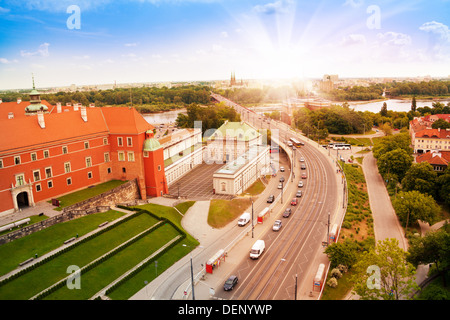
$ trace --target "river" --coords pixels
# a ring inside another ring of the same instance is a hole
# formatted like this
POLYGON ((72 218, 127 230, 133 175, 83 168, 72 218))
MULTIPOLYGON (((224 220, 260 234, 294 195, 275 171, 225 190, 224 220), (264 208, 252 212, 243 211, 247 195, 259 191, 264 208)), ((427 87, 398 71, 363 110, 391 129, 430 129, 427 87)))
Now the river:
MULTIPOLYGON (((411 110, 411 100, 389 99, 384 101, 368 102, 349 102, 349 106, 356 111, 369 111, 375 113, 380 112, 383 103, 386 102, 388 110, 403 112, 407 112, 411 110)), ((179 109, 181 110, 176 110, 158 113, 146 114, 142 114, 146 121, 153 125, 174 123, 179 113, 183 113, 186 114, 186 109, 179 109)), ((276 110, 281 111, 281 104, 270 104, 253 108, 254 111, 260 114, 276 110)), ((433 100, 417 100, 416 102, 417 108, 427 106, 432 107, 433 100)), ((446 104, 450 102, 449 98, 444 100, 440 100, 441 103, 446 104)))
MULTIPOLYGON (((370 102, 364 103, 355 103, 349 102, 349 106, 356 111, 369 111, 375 113, 380 112, 384 102, 386 102, 388 110, 402 112, 407 112, 411 110, 411 100, 390 99, 383 101, 370 102)), ((434 101, 428 100, 417 100, 416 103, 417 108, 427 106, 431 108, 434 101)), ((450 100, 446 99, 447 100, 438 100, 445 105, 450 101, 450 100)))
POLYGON ((181 109, 179 110, 174 110, 165 112, 157 113, 149 113, 143 114, 144 119, 149 123, 153 125, 163 124, 174 123, 179 113, 183 113, 186 114, 186 109, 181 109))

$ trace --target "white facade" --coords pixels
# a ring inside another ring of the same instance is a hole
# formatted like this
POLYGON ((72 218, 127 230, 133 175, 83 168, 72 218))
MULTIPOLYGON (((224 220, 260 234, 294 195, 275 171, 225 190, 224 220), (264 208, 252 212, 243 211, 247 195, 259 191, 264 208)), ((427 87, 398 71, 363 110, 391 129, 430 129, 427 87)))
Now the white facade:
POLYGON ((270 162, 269 146, 253 146, 246 152, 233 161, 228 163, 214 173, 213 178, 213 187, 216 194, 221 194, 234 195, 241 194, 262 176, 268 174, 269 174, 270 162))

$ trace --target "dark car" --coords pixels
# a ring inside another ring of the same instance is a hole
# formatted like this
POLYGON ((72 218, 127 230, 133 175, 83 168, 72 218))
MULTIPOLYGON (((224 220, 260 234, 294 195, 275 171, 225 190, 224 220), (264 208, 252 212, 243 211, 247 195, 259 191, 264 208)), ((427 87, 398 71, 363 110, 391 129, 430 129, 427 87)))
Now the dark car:
POLYGON ((285 178, 284 177, 280 177, 279 182, 284 182, 285 180, 285 178))
POLYGON ((286 208, 284 214, 283 212, 283 217, 286 218, 288 218, 290 215, 292 211, 292 209, 290 208, 286 208))
POLYGON ((226 281, 224 285, 224 289, 225 291, 229 291, 233 289, 234 287, 238 282, 238 277, 234 275, 231 275, 226 281))
POLYGON ((273 203, 274 201, 274 195, 270 195, 267 200, 267 203, 273 203))

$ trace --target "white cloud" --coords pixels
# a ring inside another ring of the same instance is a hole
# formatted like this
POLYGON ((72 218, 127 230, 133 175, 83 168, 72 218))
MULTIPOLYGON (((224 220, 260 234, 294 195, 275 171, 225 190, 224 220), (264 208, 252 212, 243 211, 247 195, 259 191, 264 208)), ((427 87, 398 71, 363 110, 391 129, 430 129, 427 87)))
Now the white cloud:
POLYGON ((443 39, 450 42, 450 30, 448 26, 442 23, 434 21, 430 22, 427 22, 422 25, 419 29, 426 32, 430 32, 438 35, 443 39))
POLYGON ((49 52, 48 47, 51 45, 48 43, 42 43, 36 51, 31 51, 21 50, 20 54, 21 54, 22 57, 27 57, 36 56, 47 57, 49 56, 49 52))
POLYGON ((224 38, 228 38, 228 33, 226 31, 222 31, 224 32, 221 32, 221 37, 224 38))
POLYGON ((13 60, 9 60, 5 58, 0 58, 0 63, 5 64, 16 63, 19 61, 15 59, 13 60))
POLYGON ((10 9, 5 8, 1 7, 0 8, 0 13, 6 13, 10 12, 10 9))
POLYGON ((343 46, 348 46, 360 44, 365 44, 366 42, 366 38, 364 35, 360 34, 350 34, 350 35, 343 37, 343 38, 340 43, 343 46))
POLYGON ((253 9, 254 11, 258 13, 269 14, 281 14, 289 12, 295 2, 292 0, 279 0, 272 3, 268 3, 264 5, 256 5, 253 9))
POLYGON ((389 45, 402 46, 410 45, 412 41, 410 36, 402 33, 400 33, 389 31, 390 32, 380 33, 377 34, 377 38, 381 41, 382 45, 389 46, 389 45))
POLYGON ((126 47, 136 47, 137 45, 137 43, 127 43, 123 45, 126 47))
POLYGON ((364 4, 364 0, 346 0, 346 2, 342 5, 346 6, 350 6, 354 8, 356 8, 362 6, 364 4))

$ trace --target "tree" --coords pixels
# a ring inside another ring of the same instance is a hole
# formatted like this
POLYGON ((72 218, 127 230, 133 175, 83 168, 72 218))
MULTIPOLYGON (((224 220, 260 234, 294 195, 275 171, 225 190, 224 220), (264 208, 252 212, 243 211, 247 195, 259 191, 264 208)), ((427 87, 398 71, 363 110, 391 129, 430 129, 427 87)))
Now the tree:
POLYGON ((423 194, 418 191, 414 190, 405 192, 401 191, 392 202, 395 211, 403 225, 407 227, 412 224, 420 220, 427 222, 431 225, 435 222, 440 212, 440 207, 430 195, 423 194))
POLYGON ((450 123, 446 121, 443 119, 439 119, 433 123, 432 126, 433 129, 439 129, 437 128, 444 129, 450 129, 450 123))
POLYGON ((383 241, 378 241, 377 246, 367 252, 363 252, 361 257, 354 267, 355 275, 351 278, 355 284, 354 288, 357 294, 364 300, 391 300, 408 299, 410 293, 417 289, 418 287, 414 280, 415 269, 413 265, 406 260, 406 252, 399 247, 398 240, 394 239, 386 239, 383 241))
POLYGON ((439 190, 438 195, 446 204, 450 206, 450 168, 448 167, 441 176, 438 177, 436 181, 437 186, 437 190, 439 190))
POLYGON ((341 264, 346 266, 346 267, 350 268, 357 262, 357 258, 360 251, 361 251, 361 247, 356 243, 347 239, 343 242, 333 243, 325 249, 325 253, 326 253, 331 263, 332 268, 336 267, 341 264))
POLYGON ((436 193, 436 188, 437 174, 434 170, 432 166, 427 162, 420 163, 414 163, 406 173, 404 178, 402 181, 402 186, 405 191, 409 191, 416 190, 422 193, 425 193, 435 197, 436 193))
POLYGON ((388 103, 384 102, 382 107, 380 111, 380 115, 386 117, 387 115, 387 104, 388 103))
POLYGON ((413 95, 411 107, 411 111, 415 112, 417 108, 416 101, 415 95, 414 97, 413 95))
POLYGON ((411 142, 410 137, 408 133, 402 133, 398 134, 384 137, 374 143, 373 152, 374 157, 378 159, 381 155, 399 148, 404 150, 410 155, 414 152, 410 146, 411 142))
POLYGON ((381 155, 378 159, 377 163, 380 174, 384 177, 389 174, 393 174, 397 176, 398 181, 401 181, 411 166, 413 161, 413 157, 409 154, 404 149, 398 148, 388 152, 381 155))
POLYGON ((407 260, 414 265, 434 263, 438 272, 443 278, 444 288, 446 285, 445 269, 450 267, 450 234, 444 230, 437 230, 439 231, 429 232, 423 237, 412 239, 408 252, 407 260))

